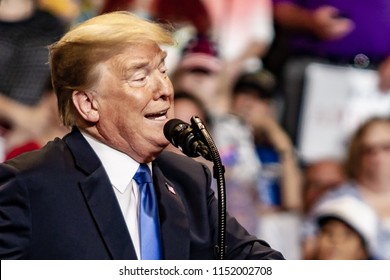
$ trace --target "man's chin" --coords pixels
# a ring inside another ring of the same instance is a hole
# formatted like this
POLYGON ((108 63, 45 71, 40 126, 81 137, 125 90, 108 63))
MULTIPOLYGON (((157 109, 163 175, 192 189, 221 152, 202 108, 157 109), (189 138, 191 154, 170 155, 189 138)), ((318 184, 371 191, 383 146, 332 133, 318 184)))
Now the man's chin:
POLYGON ((168 146, 169 146, 170 143, 166 138, 163 142, 162 140, 161 147, 163 149, 164 149, 168 146))

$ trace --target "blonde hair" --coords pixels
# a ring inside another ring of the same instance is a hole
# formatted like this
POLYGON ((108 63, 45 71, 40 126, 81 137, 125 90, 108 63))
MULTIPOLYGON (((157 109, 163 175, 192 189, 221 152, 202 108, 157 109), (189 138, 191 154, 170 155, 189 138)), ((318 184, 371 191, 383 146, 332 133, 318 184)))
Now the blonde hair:
POLYGON ((75 90, 85 90, 92 86, 93 82, 99 78, 99 73, 95 70, 97 65, 102 62, 117 54, 126 46, 133 44, 138 44, 147 41, 151 41, 161 45, 171 45, 174 43, 172 35, 168 27, 140 18, 129 12, 123 11, 119 11, 100 15, 90 19, 73 28, 68 32, 57 42, 49 46, 49 60, 51 68, 52 81, 58 100, 58 106, 61 119, 65 126, 71 126, 76 124, 76 120, 77 112, 72 101, 72 92, 75 90))

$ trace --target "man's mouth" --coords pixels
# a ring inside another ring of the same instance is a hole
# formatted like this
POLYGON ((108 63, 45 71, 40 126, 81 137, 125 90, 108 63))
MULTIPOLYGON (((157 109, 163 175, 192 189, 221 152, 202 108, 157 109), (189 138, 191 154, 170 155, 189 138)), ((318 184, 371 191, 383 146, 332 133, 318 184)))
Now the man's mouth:
POLYGON ((165 110, 155 113, 147 114, 144 116, 148 119, 153 120, 166 120, 167 118, 167 111, 169 110, 165 110))

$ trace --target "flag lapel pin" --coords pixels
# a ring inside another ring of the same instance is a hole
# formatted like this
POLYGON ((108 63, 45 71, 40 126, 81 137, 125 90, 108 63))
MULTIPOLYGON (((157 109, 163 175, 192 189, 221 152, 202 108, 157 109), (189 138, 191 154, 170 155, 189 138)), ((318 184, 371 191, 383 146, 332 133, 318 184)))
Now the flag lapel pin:
POLYGON ((169 183, 165 182, 165 185, 168 190, 169 191, 173 194, 176 194, 175 190, 169 183))

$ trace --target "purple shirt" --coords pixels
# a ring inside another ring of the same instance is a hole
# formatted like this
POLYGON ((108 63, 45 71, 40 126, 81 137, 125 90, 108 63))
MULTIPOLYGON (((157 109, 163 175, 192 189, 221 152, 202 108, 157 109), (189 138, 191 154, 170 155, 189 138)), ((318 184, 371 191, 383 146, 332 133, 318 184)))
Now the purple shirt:
POLYGON ((296 34, 292 41, 292 47, 298 52, 304 54, 309 54, 322 57, 331 57, 342 60, 352 60, 357 54, 362 53, 369 57, 372 62, 378 62, 382 60, 390 54, 390 0, 328 0, 273 0, 274 3, 288 2, 293 3, 308 9, 315 9, 321 6, 328 5, 333 6, 340 10, 342 15, 354 21, 355 25, 355 29, 344 37, 340 39, 328 41, 321 40, 310 35, 296 34))

